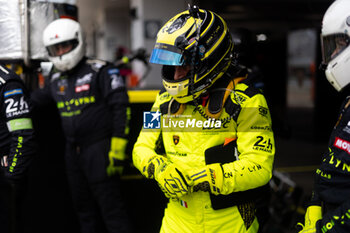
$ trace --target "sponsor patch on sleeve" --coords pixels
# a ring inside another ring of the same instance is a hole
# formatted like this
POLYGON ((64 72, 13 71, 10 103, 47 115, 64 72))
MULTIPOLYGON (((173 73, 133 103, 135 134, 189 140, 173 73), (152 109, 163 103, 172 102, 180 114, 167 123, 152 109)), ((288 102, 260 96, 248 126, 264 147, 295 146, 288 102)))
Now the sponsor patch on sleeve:
POLYGON ((22 118, 18 119, 10 120, 11 121, 7 122, 7 126, 10 133, 11 132, 18 130, 31 129, 33 129, 32 120, 29 118, 22 118))
POLYGON ((110 76, 111 78, 111 87, 112 89, 116 89, 122 87, 124 87, 125 86, 123 78, 120 75, 114 74, 110 76))
POLYGON ((109 75, 115 74, 119 74, 119 69, 115 68, 111 68, 113 69, 109 69, 108 72, 109 75))
POLYGON ((15 89, 8 91, 4 93, 4 97, 6 98, 11 96, 19 94, 23 94, 23 93, 22 89, 15 89))

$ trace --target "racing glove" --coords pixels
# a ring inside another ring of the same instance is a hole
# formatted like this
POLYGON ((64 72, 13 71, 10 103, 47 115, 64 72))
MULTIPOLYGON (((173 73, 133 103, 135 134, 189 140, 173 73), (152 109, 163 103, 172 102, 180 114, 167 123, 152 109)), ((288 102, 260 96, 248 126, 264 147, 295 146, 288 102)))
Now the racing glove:
POLYGON ((305 216, 305 225, 298 223, 302 228, 302 230, 298 232, 300 233, 316 233, 316 224, 318 220, 322 219, 322 211, 320 206, 313 205, 308 207, 305 216))
POLYGON ((176 166, 172 163, 168 162, 165 162, 159 166, 155 173, 155 179, 167 197, 175 198, 179 198, 188 193, 189 186, 190 186, 192 182, 187 174, 183 172, 176 166))
POLYGON ((221 164, 229 163, 235 160, 236 149, 236 138, 226 138, 225 143, 220 145, 211 147, 206 150, 205 153, 206 166, 201 168, 202 169, 197 169, 190 174, 190 178, 194 181, 193 186, 191 190, 192 192, 201 191, 206 191, 210 192, 215 195, 221 194, 223 190, 224 174, 224 170, 221 164))
POLYGON ((221 193, 223 185, 223 169, 220 163, 215 163, 213 164, 207 165, 203 168, 201 169, 197 169, 194 173, 190 174, 190 178, 192 182, 191 186, 191 190, 192 192, 203 191, 207 191, 212 193, 213 194, 218 195, 221 193))
POLYGON ((129 140, 123 139, 125 138, 112 137, 111 140, 111 147, 108 155, 109 159, 109 164, 106 170, 109 177, 110 176, 117 174, 121 175, 123 171, 125 162, 123 161, 127 158, 125 152, 128 141, 129 140))
POLYGON ((143 168, 143 174, 148 178, 156 180, 161 189, 164 193, 166 197, 171 198, 178 198, 188 193, 189 186, 191 185, 191 181, 188 175, 183 172, 181 168, 172 163, 166 158, 160 155, 156 155, 149 159, 147 163, 143 168))

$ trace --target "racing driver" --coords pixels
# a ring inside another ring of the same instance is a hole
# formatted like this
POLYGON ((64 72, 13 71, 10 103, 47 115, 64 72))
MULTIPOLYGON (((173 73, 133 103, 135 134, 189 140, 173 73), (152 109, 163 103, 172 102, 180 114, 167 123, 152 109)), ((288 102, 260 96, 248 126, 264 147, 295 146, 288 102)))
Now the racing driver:
POLYGON ((264 97, 259 91, 246 83, 246 75, 241 75, 233 57, 234 45, 225 21, 217 14, 208 10, 200 9, 196 6, 190 6, 189 9, 174 16, 160 29, 149 62, 162 65, 162 81, 165 89, 159 93, 151 111, 144 113, 144 124, 133 150, 133 163, 146 178, 154 179, 169 200, 164 215, 160 232, 164 233, 197 232, 228 232, 232 233, 257 232, 259 227, 255 212, 255 199, 271 179, 275 149, 273 133, 271 129, 271 119, 268 107, 264 97))

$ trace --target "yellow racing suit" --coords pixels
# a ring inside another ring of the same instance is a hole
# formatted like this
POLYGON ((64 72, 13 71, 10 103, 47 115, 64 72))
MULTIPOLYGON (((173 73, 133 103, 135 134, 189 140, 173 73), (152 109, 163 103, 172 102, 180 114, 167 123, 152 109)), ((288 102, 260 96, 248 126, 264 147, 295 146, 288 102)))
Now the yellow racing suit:
MULTIPOLYGON (((225 140, 235 139, 236 145, 235 151, 232 155, 232 162, 222 164, 224 177, 223 190, 224 195, 217 196, 226 196, 236 193, 242 193, 241 197, 246 196, 243 191, 252 190, 267 184, 272 176, 272 172, 275 149, 270 113, 264 96, 257 90, 247 85, 243 81, 234 85, 223 100, 221 112, 208 122, 208 116, 207 105, 181 104, 176 113, 171 114, 171 107, 167 106, 169 111, 165 115, 161 108, 173 101, 172 97, 165 91, 159 93, 151 110, 162 112, 160 119, 161 129, 148 129, 143 127, 133 150, 133 161, 135 166, 145 175, 143 171, 145 165, 156 153, 160 137, 164 146, 166 158, 176 165, 189 172, 193 169, 206 166, 205 151, 209 148, 226 143, 225 140), (196 125, 199 120, 206 123, 196 125)), ((188 232, 204 233, 212 232, 229 233, 257 232, 259 226, 255 213, 254 200, 237 200, 232 203, 226 203, 225 208, 213 209, 210 192, 199 191, 190 192, 179 199, 170 198, 162 222, 161 233, 175 233, 188 232)), ((260 193, 256 193, 257 198, 260 193)), ((213 99, 209 98, 209 102, 213 99)))

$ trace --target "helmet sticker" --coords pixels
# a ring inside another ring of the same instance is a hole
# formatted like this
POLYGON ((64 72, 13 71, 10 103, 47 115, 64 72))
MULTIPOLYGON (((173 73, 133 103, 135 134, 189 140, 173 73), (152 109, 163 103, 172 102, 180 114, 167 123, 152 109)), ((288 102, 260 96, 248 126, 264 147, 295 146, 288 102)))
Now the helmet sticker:
POLYGON ((202 45, 200 45, 199 48, 199 53, 202 57, 203 55, 204 54, 206 50, 204 46, 202 45))
POLYGON ((189 15, 182 15, 174 21, 169 27, 166 31, 167 32, 170 34, 171 34, 183 27, 183 26, 187 21, 187 20, 189 17, 189 15))

